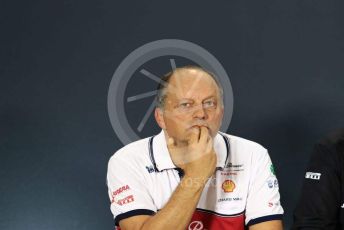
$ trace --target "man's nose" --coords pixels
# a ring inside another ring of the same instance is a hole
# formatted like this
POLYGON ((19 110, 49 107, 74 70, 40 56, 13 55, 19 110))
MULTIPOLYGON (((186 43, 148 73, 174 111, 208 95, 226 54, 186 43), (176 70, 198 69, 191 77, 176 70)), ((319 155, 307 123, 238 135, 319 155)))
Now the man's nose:
POLYGON ((193 117, 195 118, 202 119, 206 119, 208 115, 207 114, 202 104, 201 105, 195 106, 193 113, 193 117))

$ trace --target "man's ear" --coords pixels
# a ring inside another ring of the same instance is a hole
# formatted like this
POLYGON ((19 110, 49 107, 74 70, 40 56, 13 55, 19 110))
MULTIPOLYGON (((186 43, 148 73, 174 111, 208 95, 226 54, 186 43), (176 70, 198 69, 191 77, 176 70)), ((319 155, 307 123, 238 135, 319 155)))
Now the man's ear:
POLYGON ((155 114, 154 112, 155 118, 155 119, 160 128, 164 129, 165 130, 166 128, 163 115, 163 112, 161 108, 155 108, 155 114))

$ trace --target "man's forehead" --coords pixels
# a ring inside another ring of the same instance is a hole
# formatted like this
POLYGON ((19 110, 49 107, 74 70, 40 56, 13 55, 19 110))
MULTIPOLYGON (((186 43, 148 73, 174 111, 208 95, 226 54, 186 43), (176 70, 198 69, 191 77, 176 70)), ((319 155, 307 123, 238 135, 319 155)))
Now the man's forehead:
POLYGON ((196 69, 179 69, 174 72, 169 81, 166 94, 167 98, 165 99, 170 102, 177 100, 187 99, 196 100, 203 100, 207 98, 214 97, 219 97, 218 87, 215 81, 212 76, 211 76, 206 72, 202 70, 196 69))
POLYGON ((214 79, 209 74, 202 70, 194 69, 180 69, 175 71, 171 77, 169 81, 168 89, 168 93, 178 95, 183 94, 181 95, 196 93, 194 92, 203 93, 198 90, 209 91, 214 91, 216 92, 218 88, 216 83, 214 79))
POLYGON ((208 73, 201 69, 191 68, 181 68, 175 70, 170 79, 170 81, 183 80, 188 80, 198 78, 202 78, 210 80, 212 80, 212 78, 208 73))

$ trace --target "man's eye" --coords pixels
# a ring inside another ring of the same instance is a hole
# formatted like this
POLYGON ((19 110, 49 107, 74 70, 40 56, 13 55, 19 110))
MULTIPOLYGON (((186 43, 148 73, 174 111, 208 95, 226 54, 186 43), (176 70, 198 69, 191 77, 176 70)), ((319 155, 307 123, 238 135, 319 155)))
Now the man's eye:
POLYGON ((181 103, 179 106, 183 108, 187 108, 191 106, 191 104, 189 103, 181 103))
POLYGON ((213 101, 206 101, 205 103, 204 101, 204 105, 206 108, 210 107, 214 107, 215 106, 215 102, 213 101))

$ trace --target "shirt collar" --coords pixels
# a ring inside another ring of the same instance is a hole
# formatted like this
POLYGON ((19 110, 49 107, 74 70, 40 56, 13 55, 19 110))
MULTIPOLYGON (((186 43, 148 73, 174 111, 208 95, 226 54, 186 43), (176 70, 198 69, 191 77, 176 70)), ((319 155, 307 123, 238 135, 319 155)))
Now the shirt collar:
MULTIPOLYGON (((159 134, 155 136, 150 138, 149 142, 149 146, 150 156, 153 164, 156 170, 160 171, 170 169, 179 168, 175 166, 170 156, 167 146, 164 131, 163 133, 163 129, 159 134)), ((217 163, 216 167, 222 169, 225 167, 227 160, 229 156, 229 140, 225 135, 220 132, 214 137, 214 148, 217 155, 217 163)))

